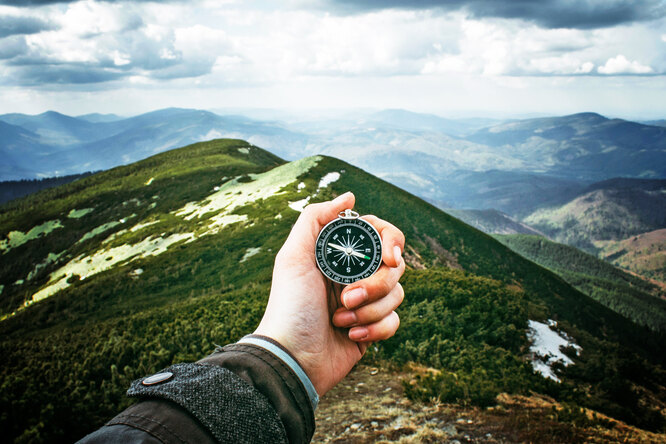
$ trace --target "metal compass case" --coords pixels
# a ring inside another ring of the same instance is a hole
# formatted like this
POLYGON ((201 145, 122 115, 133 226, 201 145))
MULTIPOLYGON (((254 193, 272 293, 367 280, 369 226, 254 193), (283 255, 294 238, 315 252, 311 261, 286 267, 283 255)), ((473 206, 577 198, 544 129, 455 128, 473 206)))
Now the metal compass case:
POLYGON ((368 222, 360 218, 358 213, 348 209, 339 213, 338 218, 327 224, 318 235, 315 248, 315 254, 317 265, 325 276, 332 281, 342 284, 349 284, 368 277, 374 274, 380 266, 382 261, 382 244, 380 236, 376 229, 368 222))

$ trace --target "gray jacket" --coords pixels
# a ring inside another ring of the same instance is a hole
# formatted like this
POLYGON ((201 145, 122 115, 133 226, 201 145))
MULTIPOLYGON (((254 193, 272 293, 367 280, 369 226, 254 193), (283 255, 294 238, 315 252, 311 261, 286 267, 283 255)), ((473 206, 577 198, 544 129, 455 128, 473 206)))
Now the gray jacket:
POLYGON ((140 399, 138 403, 125 410, 98 430, 78 442, 84 444, 111 443, 302 443, 309 442, 314 432, 314 410, 319 399, 313 386, 294 357, 278 343, 269 338, 251 335, 234 344, 228 345, 196 363, 173 365, 149 377, 134 381, 128 391, 128 395, 140 399))

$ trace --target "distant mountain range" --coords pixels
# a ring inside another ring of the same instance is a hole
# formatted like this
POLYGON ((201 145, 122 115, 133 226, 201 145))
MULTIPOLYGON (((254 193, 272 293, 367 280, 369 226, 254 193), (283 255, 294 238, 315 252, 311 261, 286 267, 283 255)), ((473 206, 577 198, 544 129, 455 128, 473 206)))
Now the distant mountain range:
MULTIPOLYGON (((401 282, 408 296, 399 310, 402 324, 395 337, 371 347, 371 358, 379 366, 407 368, 408 362, 429 370, 405 387, 405 394, 415 401, 494 407, 499 393, 556 398, 577 416, 588 419, 582 406, 604 414, 608 419, 589 418, 593 427, 624 427, 619 420, 658 433, 664 430, 666 398, 661 386, 665 365, 662 305, 642 303, 641 295, 628 292, 618 299, 628 306, 637 301, 630 314, 648 328, 631 321, 619 307, 598 302, 575 289, 561 277, 518 254, 494 239, 414 196, 350 164, 328 156, 312 156, 289 162, 242 140, 226 139, 194 144, 38 192, 0 206, 0 372, 1 428, 7 441, 30 441, 35 435, 45 442, 73 442, 105 422, 129 402, 123 395, 130 381, 174 363, 199 359, 219 345, 237 340, 257 326, 269 293, 273 260, 299 214, 295 203, 325 201, 351 189, 357 197, 356 210, 363 214, 375 214, 401 228, 406 236, 405 258, 408 268, 401 282), (337 172, 337 181, 321 183, 332 172, 337 172)), ((548 421, 572 421, 563 412, 548 421)), ((501 413, 521 418, 523 413, 503 409, 501 413)), ((602 268, 601 278, 616 275, 602 268)))
POLYGON ((178 146, 219 137, 239 138, 266 149, 283 158, 296 159, 309 155, 324 154, 347 161, 445 209, 466 210, 457 216, 490 233, 543 233, 554 240, 576 246, 596 255, 604 247, 599 242, 614 241, 666 227, 661 209, 665 206, 662 191, 642 189, 643 180, 666 179, 666 129, 659 120, 641 123, 607 118, 595 113, 583 113, 566 116, 503 121, 491 119, 450 119, 396 109, 331 118, 299 120, 285 114, 285 120, 259 120, 237 115, 221 115, 201 110, 170 108, 127 118, 111 114, 94 114, 72 117, 51 111, 39 115, 7 114, 0 116, 0 180, 13 180, 70 175, 106 169, 133 162, 178 146), (620 186, 617 177, 625 177, 626 186, 620 186))

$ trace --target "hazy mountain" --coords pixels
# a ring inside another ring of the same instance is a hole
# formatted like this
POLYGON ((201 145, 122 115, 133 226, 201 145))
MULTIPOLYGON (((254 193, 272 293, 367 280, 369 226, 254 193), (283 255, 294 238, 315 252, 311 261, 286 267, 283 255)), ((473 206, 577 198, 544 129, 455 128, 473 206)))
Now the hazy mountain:
MULTIPOLYGON (((519 254, 555 272, 576 288, 606 306, 628 317, 637 323, 647 326, 654 330, 666 332, 666 289, 623 271, 604 261, 570 246, 556 243, 539 236, 518 234, 494 236, 501 242, 519 254)), ((666 239, 666 230, 661 230, 661 243, 666 239)))
POLYGON ((619 119, 609 119, 594 113, 582 113, 568 116, 522 120, 493 126, 479 131, 467 137, 467 140, 499 149, 502 153, 510 153, 512 158, 521 159, 524 163, 523 170, 548 172, 570 178, 590 180, 600 180, 619 176, 657 178, 666 177, 666 128, 646 125, 619 119))
POLYGON ((101 118, 97 116, 85 118, 75 118, 52 112, 31 116, 20 114, 8 114, 0 116, 0 120, 33 132, 35 143, 43 150, 25 150, 20 157, 15 159, 14 170, 6 167, 7 173, 0 176, 3 180, 75 174, 87 171, 102 170, 142 159, 165 150, 195 142, 220 137, 238 137, 269 147, 280 144, 286 138, 292 145, 304 138, 274 124, 254 121, 241 116, 220 116, 206 111, 170 108, 123 119, 101 118))
POLYGON ((390 127, 413 131, 439 132, 454 136, 463 136, 478 130, 501 122, 500 120, 487 118, 485 119, 446 119, 435 115, 412 112, 400 109, 391 109, 373 113, 363 120, 368 124, 377 124, 384 127, 390 127))
POLYGON ((541 231, 559 242, 575 246, 595 254, 605 241, 623 240, 630 236, 666 227, 666 180, 617 179, 606 181, 592 185, 575 198, 563 205, 540 209, 524 218, 523 222, 541 231))
POLYGON ((0 116, 1 120, 33 133, 31 143, 42 147, 39 155, 30 154, 13 159, 11 166, 2 164, 3 179, 16 179, 80 173, 85 171, 105 169, 135 161, 174 147, 217 137, 241 138, 287 159, 297 159, 307 155, 324 154, 343 159, 428 200, 442 202, 448 207, 463 209, 496 209, 514 217, 524 217, 543 207, 563 204, 575 197, 590 183, 618 176, 631 177, 666 177, 666 129, 587 113, 558 117, 504 121, 488 119, 449 119, 401 110, 388 110, 372 113, 355 112, 328 116, 313 114, 309 120, 299 120, 286 113, 282 121, 276 111, 255 114, 272 120, 257 120, 237 115, 219 115, 206 111, 171 108, 126 118, 109 115, 89 115, 75 118, 52 112, 34 116, 13 114, 0 116))
POLYGON ((90 113, 88 114, 76 116, 76 118, 88 121, 93 123, 112 122, 125 119, 123 117, 113 114, 90 113))
POLYGON ((54 148, 40 143, 40 136, 33 132, 19 126, 0 121, 0 165, 0 176, 4 179, 20 179, 26 177, 34 177, 29 165, 25 161, 26 158, 34 159, 49 154, 54 148))
POLYGON ((350 189, 357 195, 356 211, 381 217, 403 229, 407 240, 404 256, 409 267, 401 282, 408 296, 399 310, 402 325, 395 338, 376 345, 370 352, 377 365, 405 366, 410 361, 436 370, 415 379, 404 391, 414 402, 432 400, 484 407, 495 405, 497 394, 546 395, 568 404, 571 412, 581 412, 581 405, 611 416, 610 422, 592 422, 596 426, 614 427, 617 419, 658 432, 665 424, 660 410, 666 402, 658 382, 664 373, 663 336, 640 327, 571 287, 556 275, 517 254, 490 237, 417 198, 349 164, 330 157, 315 156, 288 163, 251 144, 237 140, 216 140, 162 153, 139 162, 100 173, 0 206, 0 351, 4 364, 0 369, 0 424, 6 440, 28 440, 37 434, 46 442, 72 442, 100 425, 128 403, 123 394, 131 380, 175 362, 198 359, 219 344, 236 340, 256 327, 267 299, 274 257, 299 214, 289 203, 327 200, 350 189), (537 349, 541 334, 557 338, 566 348, 537 349), (320 180, 334 171, 340 179, 325 185, 320 180))
POLYGON ((462 210, 447 208, 443 208, 444 211, 472 226, 488 234, 522 234, 541 235, 541 233, 521 222, 514 219, 502 212, 494 209, 482 210, 462 210))

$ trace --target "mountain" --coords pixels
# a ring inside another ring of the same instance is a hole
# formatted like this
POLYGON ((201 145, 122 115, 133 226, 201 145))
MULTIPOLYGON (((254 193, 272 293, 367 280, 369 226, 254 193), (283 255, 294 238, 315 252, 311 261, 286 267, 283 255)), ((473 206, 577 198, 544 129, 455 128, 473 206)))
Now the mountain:
MULTIPOLYGON (((34 116, 19 114, 7 114, 0 116, 0 120, 28 131, 23 138, 33 137, 33 144, 41 149, 27 149, 33 145, 25 144, 13 144, 23 148, 23 154, 4 170, 1 179, 10 180, 77 174, 88 171, 103 170, 143 159, 157 153, 180 146, 217 137, 243 137, 254 143, 259 143, 270 148, 287 138, 292 145, 301 143, 302 137, 274 124, 254 121, 241 116, 221 116, 205 111, 174 108, 168 108, 125 119, 94 116, 85 118, 76 118, 53 112, 49 112, 34 116)), ((0 145, 0 154, 6 158, 11 154, 10 149, 0 145)))
MULTIPOLYGON (((368 113, 359 112, 339 113, 335 116, 314 114, 301 121, 289 113, 257 112, 251 114, 268 120, 259 120, 232 114, 221 115, 199 110, 171 108, 126 118, 110 115, 87 115, 74 118, 50 111, 37 116, 6 114, 0 120, 36 134, 31 141, 40 145, 39 155, 22 156, 11 167, 3 165, 1 179, 28 179, 106 169, 136 161, 171 148, 217 137, 242 138, 285 159, 296 159, 309 155, 324 154, 347 161, 427 200, 441 202, 447 207, 462 209, 496 209, 516 218, 522 218, 543 207, 564 204, 593 182, 619 177, 666 178, 666 128, 604 117, 593 112, 556 117, 503 121, 488 119, 451 119, 397 109, 368 113)), ((0 156, 7 154, 0 145, 0 156)))
POLYGON ((447 209, 442 209, 449 214, 482 231, 489 234, 525 234, 540 235, 541 233, 497 210, 492 209, 486 210, 465 210, 447 209))
POLYGON ((40 136, 40 142, 44 144, 58 146, 68 146, 93 140, 98 136, 99 126, 85 120, 75 118, 53 111, 47 112, 33 116, 22 114, 8 114, 0 115, 0 120, 10 124, 19 126, 35 133, 40 136))
POLYGON ((666 227, 666 180, 613 179, 594 184, 585 189, 580 195, 563 205, 540 209, 525 217, 522 221, 544 233, 554 240, 581 248, 595 254, 606 241, 619 241, 638 234, 666 227))
POLYGON ((92 123, 111 122, 118 121, 124 118, 115 114, 90 113, 88 114, 76 116, 77 119, 85 120, 92 123))
POLYGON ((362 120, 368 124, 377 124, 381 126, 397 128, 413 131, 420 131, 439 132, 454 136, 462 136, 475 131, 501 122, 500 120, 494 119, 446 119, 435 115, 429 114, 417 113, 400 109, 389 109, 373 113, 362 120))
POLYGON ((482 144, 499 149, 524 162, 523 170, 541 171, 574 179, 601 180, 619 176, 654 178, 666 178, 666 128, 641 124, 619 119, 608 119, 596 113, 583 113, 560 117, 532 119, 509 122, 483 129, 467 137, 469 141, 482 144))
POLYGON ((373 347, 367 359, 387 370, 411 363, 434 368, 405 385, 405 395, 415 403, 433 399, 461 405, 494 406, 502 391, 517 396, 546 395, 566 404, 571 413, 586 407, 610 416, 612 420, 589 420, 597 427, 613 428, 620 420, 660 433, 666 424, 660 410, 666 407, 663 388, 665 337, 635 324, 576 290, 555 274, 527 260, 490 237, 416 197, 343 161, 322 155, 289 162, 241 140, 213 140, 158 154, 138 162, 92 175, 62 186, 45 190, 0 206, 0 355, 0 427, 8 441, 72 442, 100 425, 130 402, 123 396, 129 381, 173 363, 198 359, 219 344, 236 340, 256 327, 268 297, 273 259, 299 214, 294 203, 324 201, 351 189, 357 195, 356 211, 384 218, 402 229, 407 240, 404 256, 409 267, 401 282, 408 296, 399 310, 402 325, 395 337, 373 347), (332 172, 340 174, 335 182, 321 180, 332 172), (552 339, 568 347, 544 347, 552 339))
POLYGON ((23 161, 26 157, 31 158, 42 156, 49 153, 52 148, 41 143, 39 135, 19 126, 0 121, 0 154, 2 158, 0 165, 0 177, 11 179, 19 179, 33 173, 31 173, 28 166, 23 161))
POLYGON ((34 193, 40 190, 68 183, 91 174, 89 173, 85 174, 81 174, 52 178, 30 180, 8 181, 0 182, 0 204, 34 193))
POLYGON ((601 250, 598 256, 620 267, 643 276, 657 281, 666 287, 666 242, 666 229, 660 229, 636 235, 620 241, 609 241, 599 243, 601 250))
POLYGON ((606 306, 631 319, 635 322, 657 331, 666 332, 666 290, 621 270, 604 261, 570 246, 556 243, 539 236, 518 234, 494 236, 502 243, 528 259, 553 271, 577 289, 606 306))

